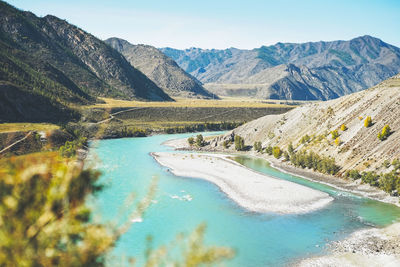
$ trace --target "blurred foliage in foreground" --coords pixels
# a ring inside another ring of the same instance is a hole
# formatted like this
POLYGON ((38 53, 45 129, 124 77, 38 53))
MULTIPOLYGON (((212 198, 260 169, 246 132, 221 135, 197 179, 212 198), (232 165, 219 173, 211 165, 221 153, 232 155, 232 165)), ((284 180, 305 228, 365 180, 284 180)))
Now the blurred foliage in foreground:
POLYGON ((0 265, 5 266, 53 266, 57 265, 66 266, 99 266, 103 265, 105 253, 115 244, 115 234, 103 225, 90 223, 90 210, 84 204, 85 199, 88 194, 98 192, 102 187, 96 184, 100 173, 90 170, 84 170, 82 165, 72 160, 67 161, 55 155, 45 154, 30 155, 19 159, 10 159, 6 168, 1 172, 0 187, 0 265))
MULTIPOLYGON (((113 247, 121 234, 128 230, 131 225, 128 223, 118 230, 110 226, 91 222, 90 218, 91 212, 85 203, 86 196, 99 192, 102 188, 98 181, 100 173, 92 170, 84 169, 83 164, 74 158, 66 159, 61 157, 56 153, 39 153, 8 159, 0 163, 0 266, 104 266, 107 254, 113 247)), ((233 251, 227 248, 207 247, 203 244, 205 226, 201 225, 187 238, 181 236, 181 250, 176 258, 166 257, 171 246, 167 246, 156 249, 149 248, 147 252, 147 261, 146 266, 184 266, 188 267, 213 264, 233 256, 233 251)), ((142 213, 148 206, 155 190, 150 189, 148 198, 141 202, 136 210, 142 213)))
POLYGON ((146 253, 147 261, 145 266, 148 267, 164 266, 185 267, 189 267, 215 265, 218 263, 231 258, 235 255, 233 249, 222 247, 208 247, 204 245, 204 236, 206 228, 206 224, 201 224, 187 237, 183 234, 178 235, 175 241, 166 246, 163 246, 157 249, 152 249, 151 242, 152 244, 152 239, 148 238, 148 249, 146 253))

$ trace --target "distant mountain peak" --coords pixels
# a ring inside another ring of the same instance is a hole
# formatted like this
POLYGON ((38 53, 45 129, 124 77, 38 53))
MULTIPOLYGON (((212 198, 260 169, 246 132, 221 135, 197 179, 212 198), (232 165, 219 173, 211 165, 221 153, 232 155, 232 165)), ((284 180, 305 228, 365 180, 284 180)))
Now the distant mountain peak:
POLYGON ((124 55, 131 65, 138 69, 146 75, 161 88, 172 97, 206 98, 218 98, 206 90, 199 81, 192 76, 188 74, 182 69, 178 65, 174 60, 167 56, 158 49, 152 46, 142 44, 134 45, 123 39, 113 37, 105 40, 106 43, 124 55))
POLYGON ((264 46, 250 50, 231 49, 221 50, 182 50, 161 48, 163 52, 172 58, 185 70, 205 84, 206 88, 217 94, 227 95, 236 94, 243 96, 253 96, 267 98, 272 96, 284 99, 316 99, 325 100, 368 88, 393 75, 400 72, 400 49, 388 44, 377 38, 369 35, 365 35, 346 41, 341 40, 328 42, 324 41, 301 43, 285 43, 279 42, 274 45, 264 46), (281 65, 286 65, 285 69, 276 67, 281 65), (289 76, 285 71, 291 72, 289 76))

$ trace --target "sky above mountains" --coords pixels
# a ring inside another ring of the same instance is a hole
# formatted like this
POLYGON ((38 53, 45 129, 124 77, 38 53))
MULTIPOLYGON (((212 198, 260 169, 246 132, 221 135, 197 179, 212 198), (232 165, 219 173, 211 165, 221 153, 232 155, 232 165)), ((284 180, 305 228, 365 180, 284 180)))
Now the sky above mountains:
POLYGON ((125 39, 135 44, 140 43, 148 44, 158 47, 188 48, 190 47, 215 48, 219 49, 233 47, 249 49, 263 45, 270 45, 279 42, 294 42, 346 40, 363 35, 371 35, 391 44, 400 47, 400 0, 323 0, 282 0, 278 1, 264 0, 204 0, 200 1, 180 0, 72 0, 66 1, 56 0, 8 0, 7 2, 23 10, 31 11, 39 16, 52 14, 80 27, 98 37, 104 39, 111 37, 117 37, 125 39))

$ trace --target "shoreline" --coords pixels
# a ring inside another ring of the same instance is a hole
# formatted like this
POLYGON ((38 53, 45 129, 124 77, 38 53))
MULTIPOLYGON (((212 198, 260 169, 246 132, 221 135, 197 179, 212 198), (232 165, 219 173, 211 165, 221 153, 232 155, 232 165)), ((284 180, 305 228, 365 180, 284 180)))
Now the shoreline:
POLYGON ((298 184, 256 172, 230 159, 225 155, 203 154, 187 154, 167 152, 150 153, 160 165, 169 168, 172 173, 177 176, 195 178, 205 180, 214 184, 232 200, 242 207, 250 211, 263 213, 296 214, 312 212, 328 205, 333 199, 329 194, 298 184))
POLYGON ((337 177, 315 172, 311 170, 307 169, 301 169, 280 161, 274 159, 270 159, 262 157, 263 156, 251 155, 268 161, 272 167, 282 172, 305 179, 314 182, 326 185, 336 189, 357 195, 366 198, 373 200, 379 201, 387 204, 391 204, 400 207, 399 198, 390 196, 385 192, 381 190, 366 184, 362 184, 358 182, 354 181, 350 181, 337 177))
POLYGON ((177 150, 213 153, 221 153, 233 156, 238 155, 254 157, 268 161, 271 167, 285 173, 305 179, 314 182, 326 185, 336 189, 350 193, 373 200, 379 201, 385 203, 394 205, 400 208, 400 198, 391 196, 384 191, 366 184, 361 184, 360 181, 354 181, 346 180, 342 178, 330 175, 323 174, 309 169, 302 169, 276 159, 268 155, 251 152, 235 152, 218 149, 219 150, 210 150, 198 149, 198 150, 188 147, 186 139, 174 139, 163 142, 162 144, 173 148, 177 150))
POLYGON ((308 266, 366 266, 370 267, 391 266, 400 266, 400 223, 395 223, 384 228, 362 229, 354 232, 344 240, 336 241, 327 244, 328 250, 328 254, 326 255, 300 259, 294 262, 293 266, 307 267, 308 266))
MULTIPOLYGON (((293 266, 372 266, 376 267, 385 266, 400 266, 400 222, 395 222, 385 227, 366 227, 356 231, 346 238, 342 240, 330 242, 326 246, 326 253, 320 256, 308 257, 302 258, 292 262, 293 266)), ((337 177, 320 173, 307 169, 301 169, 267 155, 255 153, 237 153, 233 154, 232 151, 227 151, 214 149, 214 151, 209 150, 206 152, 221 153, 233 156, 237 155, 241 155, 259 158, 268 161, 270 166, 282 172, 314 182, 326 185, 339 190, 347 192, 370 199, 400 207, 399 198, 390 196, 383 191, 365 184, 362 184, 358 181, 350 181, 337 177)), ((191 150, 185 142, 174 139, 163 143, 165 145, 176 148, 174 150, 191 150)), ((205 152, 203 148, 196 152, 205 152)))

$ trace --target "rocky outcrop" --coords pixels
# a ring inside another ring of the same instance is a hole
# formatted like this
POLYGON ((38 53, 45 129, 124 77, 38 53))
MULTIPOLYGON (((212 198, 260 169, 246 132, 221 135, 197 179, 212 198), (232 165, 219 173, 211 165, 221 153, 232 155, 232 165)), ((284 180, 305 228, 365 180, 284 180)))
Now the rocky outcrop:
POLYGON ((124 40, 117 38, 110 38, 104 41, 122 54, 130 63, 134 67, 141 71, 148 77, 158 86, 171 97, 200 98, 218 98, 207 91, 197 79, 186 73, 183 69, 178 66, 176 62, 162 53, 161 51, 154 47, 147 45, 134 45, 124 40))

